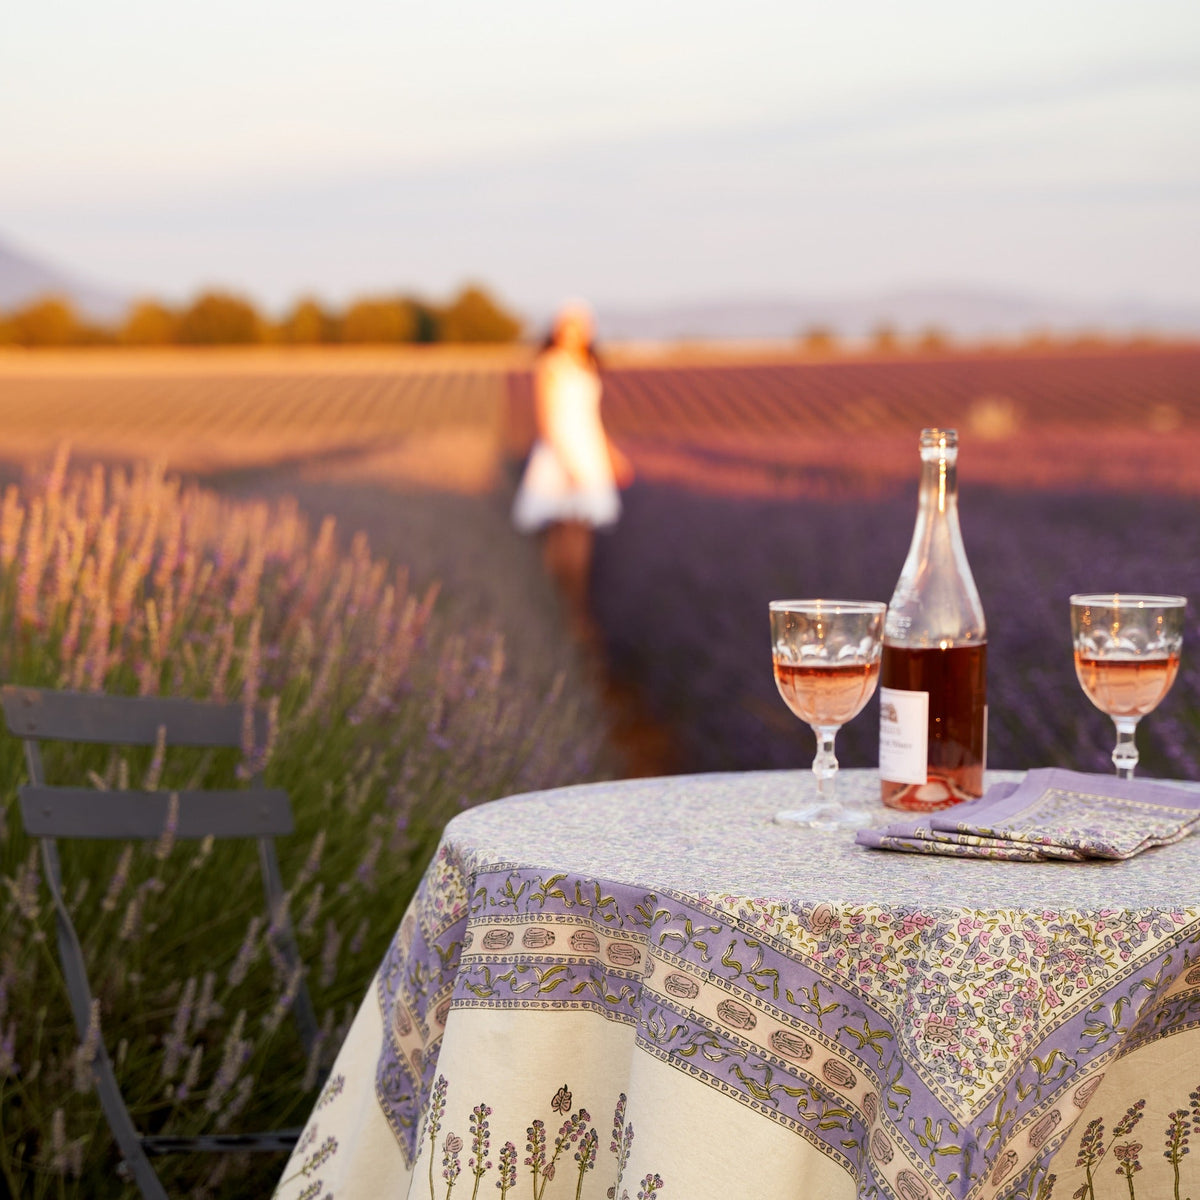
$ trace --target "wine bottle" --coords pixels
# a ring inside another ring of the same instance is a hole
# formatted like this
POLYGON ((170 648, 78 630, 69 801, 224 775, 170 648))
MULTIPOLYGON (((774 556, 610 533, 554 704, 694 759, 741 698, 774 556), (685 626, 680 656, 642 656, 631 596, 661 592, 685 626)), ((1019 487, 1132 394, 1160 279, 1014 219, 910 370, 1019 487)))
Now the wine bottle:
POLYGON ((963 546, 957 511, 957 431, 932 428, 923 430, 920 439, 921 477, 917 518, 913 538, 887 613, 881 668, 880 772, 882 801, 890 807, 911 811, 934 811, 982 795, 986 752, 986 626, 982 607, 963 546))

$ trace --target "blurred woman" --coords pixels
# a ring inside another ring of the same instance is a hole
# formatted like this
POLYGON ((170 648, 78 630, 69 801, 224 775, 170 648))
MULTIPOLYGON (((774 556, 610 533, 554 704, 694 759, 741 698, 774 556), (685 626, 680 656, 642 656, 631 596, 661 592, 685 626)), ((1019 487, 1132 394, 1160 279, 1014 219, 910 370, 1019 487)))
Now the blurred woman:
POLYGON ((535 364, 534 373, 537 436, 513 505, 513 524, 523 533, 541 532, 544 561, 567 603, 576 634, 588 641, 593 635, 588 599, 595 528, 614 525, 622 511, 618 489, 630 483, 633 471, 627 459, 609 440, 600 419, 601 381, 593 340, 593 324, 589 310, 573 303, 562 310, 535 364))

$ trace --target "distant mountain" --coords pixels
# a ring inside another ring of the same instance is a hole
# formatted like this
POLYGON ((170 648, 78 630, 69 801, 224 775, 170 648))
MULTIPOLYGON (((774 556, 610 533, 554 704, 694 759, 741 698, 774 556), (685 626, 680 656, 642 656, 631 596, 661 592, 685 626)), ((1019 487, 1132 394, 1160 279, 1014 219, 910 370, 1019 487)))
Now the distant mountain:
POLYGON ((0 310, 10 310, 49 294, 64 296, 83 314, 95 320, 111 321, 120 317, 128 306, 128 299, 117 292, 87 282, 19 251, 9 244, 0 240, 0 310))
POLYGON ((1126 333, 1137 331, 1177 334, 1200 334, 1200 305, 1162 305, 1130 299, 1090 304, 1011 293, 949 288, 915 288, 872 296, 711 300, 643 308, 599 306, 597 316, 600 335, 609 340, 750 339, 789 339, 819 325, 845 337, 865 337, 885 323, 901 334, 915 334, 932 327, 958 337, 1013 336, 1040 329, 1058 332, 1091 331, 1126 333))

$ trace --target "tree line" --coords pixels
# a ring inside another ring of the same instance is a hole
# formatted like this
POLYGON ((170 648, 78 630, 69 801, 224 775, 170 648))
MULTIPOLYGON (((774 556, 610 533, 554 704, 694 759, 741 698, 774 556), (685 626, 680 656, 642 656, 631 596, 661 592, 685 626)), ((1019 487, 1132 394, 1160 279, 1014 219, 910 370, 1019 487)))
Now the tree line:
POLYGON ((119 322, 104 324, 87 319, 65 296, 46 296, 0 316, 0 344, 34 347, 102 345, 153 346, 181 345, 506 343, 520 337, 523 323, 480 286, 470 285, 443 305, 409 295, 364 297, 339 310, 325 305, 313 297, 302 298, 279 321, 268 318, 246 297, 223 291, 206 291, 179 308, 151 298, 134 303, 119 322))

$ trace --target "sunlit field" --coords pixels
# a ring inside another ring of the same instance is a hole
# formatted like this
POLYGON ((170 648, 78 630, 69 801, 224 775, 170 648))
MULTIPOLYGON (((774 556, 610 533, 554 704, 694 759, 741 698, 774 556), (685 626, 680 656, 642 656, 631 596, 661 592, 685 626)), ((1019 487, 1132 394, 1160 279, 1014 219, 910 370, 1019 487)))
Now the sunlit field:
POLYGON ((199 474, 300 463, 335 471, 339 463, 353 457, 358 471, 467 490, 489 487, 504 408, 504 373, 507 366, 526 362, 527 354, 503 350, 449 351, 294 350, 289 352, 250 350, 0 353, 0 418, 6 431, 1 457, 13 460, 48 451, 66 439, 78 454, 116 461, 159 461, 175 469, 199 474))

